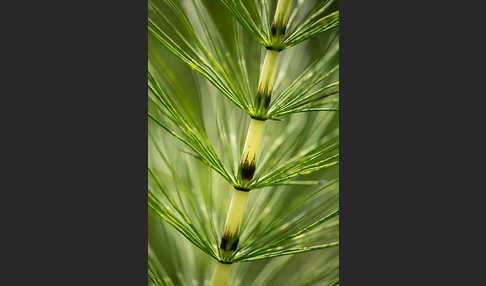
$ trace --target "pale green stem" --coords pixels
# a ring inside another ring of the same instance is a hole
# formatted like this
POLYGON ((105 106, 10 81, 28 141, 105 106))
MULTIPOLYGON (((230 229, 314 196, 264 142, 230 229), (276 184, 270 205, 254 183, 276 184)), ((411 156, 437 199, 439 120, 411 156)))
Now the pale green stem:
POLYGON ((242 154, 242 158, 240 166, 241 171, 240 175, 243 183, 245 183, 252 179, 255 171, 257 155, 259 147, 263 132, 264 125, 264 121, 250 118, 250 122, 248 132, 246 138, 244 149, 242 154))
MULTIPOLYGON (((242 191, 234 189, 232 199, 228 211, 223 235, 220 247, 223 259, 227 258, 233 254, 238 244, 240 232, 240 227, 248 198, 249 192, 242 191)), ((226 263, 218 262, 212 278, 212 286, 225 286, 229 277, 232 263, 226 263)))
MULTIPOLYGON (((225 227, 220 246, 222 257, 224 261, 235 252, 239 241, 240 232, 240 228, 249 194, 249 191, 243 187, 235 189, 228 211, 225 227)), ((252 179, 255 171, 257 155, 263 132, 264 120, 257 118, 251 118, 240 165, 240 175, 243 185, 252 179)), ((272 50, 267 48, 262 70, 260 76, 256 102, 257 109, 259 114, 265 113, 268 108, 270 102, 278 64, 278 60, 279 50, 272 50)), ((271 29, 276 31, 275 36, 279 42, 285 31, 292 2, 292 0, 279 0, 271 29)), ((215 271, 214 271, 211 284, 213 286, 226 286, 229 276, 232 264, 217 262, 215 271)))
POLYGON ((278 0, 277 6, 273 21, 271 27, 271 34, 272 38, 271 41, 274 49, 280 50, 283 48, 282 43, 285 33, 287 26, 292 3, 292 0, 278 0))
POLYGON ((215 270, 213 273, 212 281, 211 286, 226 286, 229 276, 231 268, 231 264, 226 264, 218 262, 217 261, 215 270))
POLYGON ((248 198, 249 192, 240 191, 238 190, 234 190, 231 202, 228 210, 226 223, 225 226, 225 233, 239 234, 240 227, 243 217, 244 212, 248 198))
POLYGON ((277 4, 276 12, 275 13, 274 18, 274 22, 277 26, 278 25, 286 26, 290 12, 291 4, 292 4, 292 0, 279 0, 277 4))
POLYGON ((267 46, 262 72, 260 74, 259 84, 256 99, 257 114, 260 116, 264 115, 269 106, 272 92, 275 80, 276 72, 278 64, 278 58, 280 51, 284 48, 283 41, 292 3, 292 0, 279 0, 277 6, 273 21, 271 28, 271 46, 267 46))
POLYGON ((266 50, 265 58, 260 76, 258 88, 257 92, 256 103, 257 109, 261 113, 268 109, 275 80, 279 57, 279 52, 272 50, 266 50))
POLYGON ((229 258, 236 250, 239 240, 240 232, 240 228, 246 206, 247 201, 249 192, 234 189, 232 199, 227 213, 227 217, 223 234, 221 241, 220 248, 223 260, 228 262, 229 258))

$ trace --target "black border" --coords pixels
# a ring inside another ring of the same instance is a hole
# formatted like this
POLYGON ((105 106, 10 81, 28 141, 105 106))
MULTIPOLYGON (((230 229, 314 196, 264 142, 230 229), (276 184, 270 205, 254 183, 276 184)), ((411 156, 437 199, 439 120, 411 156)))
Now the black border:
MULTIPOLYGON (((29 284, 67 285, 147 285, 147 104, 146 100, 147 42, 147 5, 146 1, 90 2, 73 3, 56 2, 9 3, 18 6, 2 8, 4 24, 2 99, 1 109, 2 123, 2 256, 8 266, 2 274, 2 285, 29 284)), ((479 252, 472 242, 480 236, 463 231, 479 229, 485 223, 473 221, 481 217, 482 201, 462 192, 470 190, 482 194, 483 185, 470 180, 481 179, 481 167, 472 170, 464 158, 480 158, 473 150, 484 150, 482 141, 470 136, 483 134, 482 104, 464 100, 461 96, 472 95, 482 100, 483 82, 477 68, 485 49, 475 39, 482 39, 481 9, 464 5, 428 2, 362 1, 340 1, 340 285, 435 285, 439 284, 472 285, 470 275, 481 271, 463 269, 470 264, 467 255, 479 252)))
POLYGON ((147 45, 147 1, 117 1, 45 2, 11 3, 12 7, 2 7, 2 23, 6 29, 2 65, 3 72, 1 114, 6 128, 2 128, 2 166, 2 242, 2 261, 6 267, 2 273, 0 285, 147 285, 147 45), (4 16, 13 16, 9 21, 4 16))

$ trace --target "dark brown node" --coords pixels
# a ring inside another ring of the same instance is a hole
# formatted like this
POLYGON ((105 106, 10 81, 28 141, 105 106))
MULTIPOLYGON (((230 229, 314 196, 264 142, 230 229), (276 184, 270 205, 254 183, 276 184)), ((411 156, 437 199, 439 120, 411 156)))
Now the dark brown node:
POLYGON ((257 94, 255 100, 256 106, 259 107, 262 100, 262 91, 261 93, 260 88, 261 90, 260 85, 257 91, 257 94))
POLYGON ((268 87, 264 88, 260 88, 260 86, 257 91, 256 102, 257 107, 260 108, 262 105, 263 104, 264 109, 268 109, 269 103, 270 105, 271 95, 271 90, 268 89, 268 87))
POLYGON ((235 251, 239 242, 239 236, 238 236, 224 232, 222 238, 221 237, 220 249, 224 250, 225 251, 235 251))
POLYGON ((241 179, 245 181, 248 181, 252 179, 255 171, 255 157, 254 155, 251 161, 248 160, 248 155, 247 155, 244 160, 241 164, 241 179))
POLYGON ((278 52, 282 51, 284 49, 283 47, 279 45, 280 46, 273 47, 275 46, 266 46, 264 47, 268 50, 270 50, 278 52))
POLYGON ((229 250, 232 251, 236 251, 238 243, 239 243, 239 238, 240 237, 236 238, 235 242, 234 240, 233 243, 231 245, 229 250))
POLYGON ((238 186, 234 186, 235 189, 241 191, 245 192, 249 192, 251 190, 238 186))
POLYGON ((226 250, 226 246, 228 242, 228 241, 227 237, 223 234, 223 237, 221 238, 220 249, 225 250, 226 250))
MULTIPOLYGON (((263 117, 252 115, 250 115, 251 118, 257 120, 261 121, 265 121, 268 119, 263 117)), ((271 119, 274 120, 279 120, 280 122, 280 119, 271 119)))
POLYGON ((271 99, 271 94, 270 92, 266 98, 265 97, 264 108, 267 109, 268 109, 271 99))
POLYGON ((272 23, 271 28, 271 32, 272 36, 275 36, 277 32, 276 24, 274 23, 272 23))

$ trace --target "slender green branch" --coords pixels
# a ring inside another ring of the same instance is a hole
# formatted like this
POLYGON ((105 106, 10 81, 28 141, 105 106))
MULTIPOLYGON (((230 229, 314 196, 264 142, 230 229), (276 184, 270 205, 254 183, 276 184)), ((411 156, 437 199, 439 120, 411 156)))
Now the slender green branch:
POLYGON ((335 241, 337 242, 333 242, 325 244, 309 247, 298 248, 292 249, 288 249, 283 251, 279 251, 266 254, 259 255, 254 257, 243 259, 237 259, 237 261, 241 261, 244 262, 261 260, 286 255, 290 255, 309 252, 311 251, 323 249, 333 247, 339 246, 339 241, 335 241))

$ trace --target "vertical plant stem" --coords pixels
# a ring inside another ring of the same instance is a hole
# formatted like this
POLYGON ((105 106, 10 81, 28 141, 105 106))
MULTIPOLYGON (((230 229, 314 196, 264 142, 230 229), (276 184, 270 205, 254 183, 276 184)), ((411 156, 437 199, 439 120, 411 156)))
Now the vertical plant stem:
POLYGON ((264 121, 256 119, 251 118, 247 135, 240 165, 240 177, 242 181, 243 185, 252 179, 255 171, 257 154, 260 143, 262 136, 264 125, 264 121))
POLYGON ((290 9, 292 4, 292 0, 279 0, 271 27, 271 45, 266 46, 266 52, 262 71, 260 75, 259 84, 256 99, 257 114, 263 118, 269 106, 274 85, 279 56, 280 51, 284 48, 283 42, 290 12, 290 9))
POLYGON ((287 24, 290 12, 290 9, 292 4, 292 0, 279 0, 277 4, 276 12, 275 12, 273 24, 277 26, 281 26, 284 30, 287 24))
POLYGON ((272 45, 275 50, 279 51, 283 48, 282 43, 285 33, 287 26, 292 3, 292 0, 278 0, 277 6, 273 21, 271 27, 272 45))
POLYGON ((227 264, 219 262, 217 263, 216 264, 216 268, 213 274, 211 286, 223 286, 227 285, 228 280, 231 267, 231 264, 227 264))
POLYGON ((261 71, 259 82, 256 99, 256 106, 259 114, 265 113, 269 106, 274 83, 275 81, 275 77, 278 64, 279 55, 279 51, 276 51, 267 49, 263 65, 262 72, 261 71))
POLYGON ((281 50, 283 37, 284 37, 290 11, 292 0, 279 0, 277 6, 273 22, 271 27, 272 35, 272 47, 266 47, 266 52, 262 70, 260 74, 259 83, 255 103, 257 116, 250 118, 250 122, 244 148, 241 159, 239 176, 241 180, 241 186, 235 186, 231 202, 228 211, 224 230, 220 245, 222 261, 218 262, 212 279, 212 286, 223 286, 227 285, 232 263, 231 259, 238 246, 240 234, 240 228, 249 194, 249 190, 244 187, 253 177, 255 172, 257 155, 263 133, 265 116, 269 106, 278 64, 278 57, 281 50))
POLYGON ((235 189, 233 193, 232 199, 228 210, 227 217, 223 234, 221 241, 220 248, 222 253, 223 259, 228 262, 228 259, 233 253, 236 249, 239 241, 240 227, 242 220, 248 197, 249 192, 239 190, 235 189))
POLYGON ((212 286, 225 286, 227 282, 232 265, 230 259, 237 247, 239 240, 240 232, 240 228, 248 197, 249 192, 235 189, 232 198, 228 211, 225 227, 221 241, 220 248, 223 261, 218 262, 212 279, 212 286))

